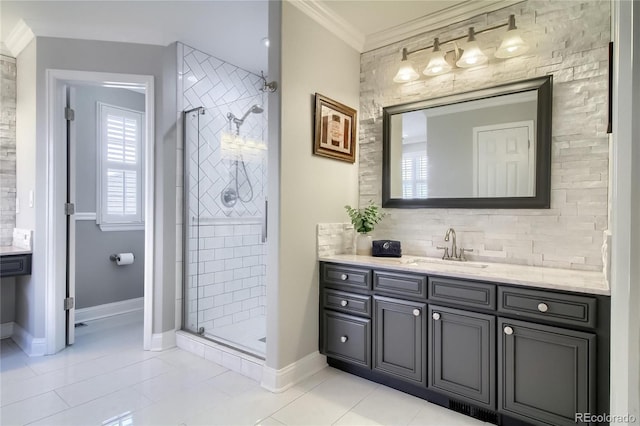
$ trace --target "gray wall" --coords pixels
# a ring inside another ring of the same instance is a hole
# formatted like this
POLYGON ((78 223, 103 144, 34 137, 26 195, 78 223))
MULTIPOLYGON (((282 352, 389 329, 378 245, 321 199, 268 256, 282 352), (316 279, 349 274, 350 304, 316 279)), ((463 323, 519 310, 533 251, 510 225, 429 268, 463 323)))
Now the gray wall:
POLYGON ((84 308, 143 296, 144 235, 144 231, 126 232, 109 231, 104 233, 93 221, 77 221, 76 226, 77 233, 76 246, 76 308, 84 308), (116 266, 115 262, 109 260, 109 255, 117 252, 132 252, 135 256, 135 262, 131 265, 116 266))
MULTIPOLYGON (((83 308, 135 298, 143 297, 144 259, 144 231, 101 231, 94 221, 76 221, 76 308, 83 308), (110 253, 131 252, 137 257, 133 265, 117 266, 109 258, 110 253)), ((87 86, 75 86, 76 91, 75 114, 76 136, 76 212, 96 212, 97 158, 98 141, 97 136, 97 101, 133 110, 144 111, 145 95, 128 90, 87 86)))
MULTIPOLYGON (((34 153, 25 156, 25 160, 33 158, 28 164, 34 171, 25 171, 24 184, 25 188, 45 188, 47 130, 46 125, 46 69, 64 69, 84 71, 150 75, 154 76, 155 100, 155 156, 154 160, 155 176, 154 234, 155 242, 154 252, 146 254, 154 256, 153 288, 154 292, 153 332, 157 333, 174 329, 175 323, 176 198, 176 152, 177 136, 176 131, 177 109, 176 89, 177 81, 177 53, 175 44, 165 47, 139 44, 39 37, 19 55, 18 64, 20 68, 20 58, 35 67, 35 77, 28 73, 24 77, 25 88, 35 88, 36 114, 25 115, 25 120, 31 117, 35 123, 34 153)), ((16 320, 28 333, 37 338, 45 337, 45 251, 43 234, 45 229, 46 213, 42 207, 27 212, 16 221, 34 230, 34 243, 33 274, 16 287, 16 320)), ((35 206, 45 206, 45 193, 41 190, 35 190, 35 206)), ((18 193, 22 173, 18 167, 18 193)), ((20 97, 20 81, 18 81, 18 97, 20 97)), ((30 93, 25 93, 25 97, 30 99, 30 93)))
POLYGON ((503 123, 524 121, 536 116, 536 101, 517 104, 512 104, 431 117, 427 118, 428 162, 428 189, 430 197, 473 197, 473 127, 503 123))
POLYGON ((0 279, 0 324, 2 324, 14 322, 15 318, 15 277, 8 277, 0 279))

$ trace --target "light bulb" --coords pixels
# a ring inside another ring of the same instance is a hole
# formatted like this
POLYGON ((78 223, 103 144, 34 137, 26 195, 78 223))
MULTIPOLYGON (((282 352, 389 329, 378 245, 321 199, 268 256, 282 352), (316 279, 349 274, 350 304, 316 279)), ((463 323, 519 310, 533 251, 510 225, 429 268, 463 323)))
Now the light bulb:
POLYGON ((522 39, 520 31, 515 25, 515 16, 510 14, 508 29, 499 48, 495 53, 496 58, 511 58, 523 54, 529 50, 528 44, 522 39))
POLYGON ((406 48, 404 48, 402 54, 402 61, 400 67, 398 71, 393 79, 394 82, 399 83, 404 83, 414 81, 418 79, 419 75, 416 71, 412 62, 407 59, 408 52, 406 48))
POLYGON ((429 76, 434 76, 438 75, 443 74, 451 70, 451 66, 446 62, 444 53, 440 49, 439 42, 438 38, 434 38, 434 49, 428 64, 423 71, 423 74, 429 76))
POLYGON ((473 67, 481 65, 487 62, 488 60, 487 56, 483 53, 475 39, 474 31, 473 27, 469 27, 469 35, 468 42, 464 48, 464 52, 463 54, 456 63, 457 67, 466 68, 473 67))

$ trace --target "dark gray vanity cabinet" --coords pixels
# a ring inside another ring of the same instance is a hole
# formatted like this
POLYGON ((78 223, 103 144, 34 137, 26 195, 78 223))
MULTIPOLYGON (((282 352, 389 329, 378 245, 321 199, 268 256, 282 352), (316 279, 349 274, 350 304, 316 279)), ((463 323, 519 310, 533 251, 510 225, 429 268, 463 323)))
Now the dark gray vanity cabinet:
POLYGON ((458 399, 464 400, 491 410, 495 410, 496 388, 495 377, 495 316, 455 309, 429 304, 429 329, 428 334, 430 339, 428 359, 429 385, 432 389, 440 391, 458 399))
POLYGON ((426 303, 416 302, 384 297, 374 296, 374 370, 423 384, 426 380, 426 303))
POLYGON ((395 388, 484 421, 507 426, 539 425, 554 426, 575 425, 575 413, 603 414, 609 410, 609 365, 610 299, 604 296, 527 287, 452 277, 445 277, 388 269, 380 269, 320 262, 320 352, 326 355, 330 365, 395 388))
POLYGON ((530 322, 499 318, 500 337, 498 341, 498 371, 500 411, 535 424, 546 425, 575 425, 575 413, 595 413, 596 401, 596 334, 542 325, 530 322))

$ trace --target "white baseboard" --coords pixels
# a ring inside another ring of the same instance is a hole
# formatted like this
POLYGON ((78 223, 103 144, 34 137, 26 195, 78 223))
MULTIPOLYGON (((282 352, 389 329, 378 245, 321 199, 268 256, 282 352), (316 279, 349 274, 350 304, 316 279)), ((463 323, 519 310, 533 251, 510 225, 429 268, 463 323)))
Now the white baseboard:
POLYGON ((46 352, 46 338, 35 338, 18 324, 13 322, 13 330, 12 339, 23 351, 23 352, 29 356, 44 356, 46 352))
POLYGON ((279 370, 274 369, 264 365, 261 386, 271 392, 278 393, 285 391, 297 383, 313 375, 327 366, 326 357, 316 351, 293 363, 279 370))
POLYGON ((163 351, 171 348, 176 347, 176 330, 170 330, 165 332, 152 334, 150 350, 153 351, 163 351))
POLYGON ((0 324, 0 339, 10 338, 13 334, 14 330, 14 322, 10 322, 6 323, 0 324))
POLYGON ((75 314, 75 323, 99 319, 121 314, 138 311, 142 311, 144 308, 144 297, 132 299, 117 302, 109 303, 81 309, 76 309, 75 314))

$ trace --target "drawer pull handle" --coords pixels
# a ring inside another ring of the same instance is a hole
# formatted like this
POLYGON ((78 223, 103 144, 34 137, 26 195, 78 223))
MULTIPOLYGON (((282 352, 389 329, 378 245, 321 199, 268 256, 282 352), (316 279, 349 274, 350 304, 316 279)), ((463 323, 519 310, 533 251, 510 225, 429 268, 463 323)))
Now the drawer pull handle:
POLYGON ((346 307, 348 305, 348 301, 346 300, 342 300, 340 303, 340 304, 342 307, 346 307))
POLYGON ((417 317, 420 316, 420 310, 418 309, 413 309, 413 315, 417 317))
POLYGON ((439 313, 435 312, 432 314, 432 318, 437 321, 438 320, 442 317, 441 316, 439 313))
POLYGON ((540 312, 544 312, 543 313, 548 311, 548 305, 544 303, 539 303, 537 307, 540 312))
POLYGON ((346 336, 342 336, 341 335, 340 340, 342 343, 346 343, 348 341, 348 337, 346 336))
POLYGON ((340 278, 342 279, 340 280, 346 281, 348 279, 348 275, 346 274, 342 274, 340 278))
POLYGON ((513 330, 510 326, 506 326, 505 328, 504 326, 504 333, 507 335, 511 335, 513 334, 513 330))

